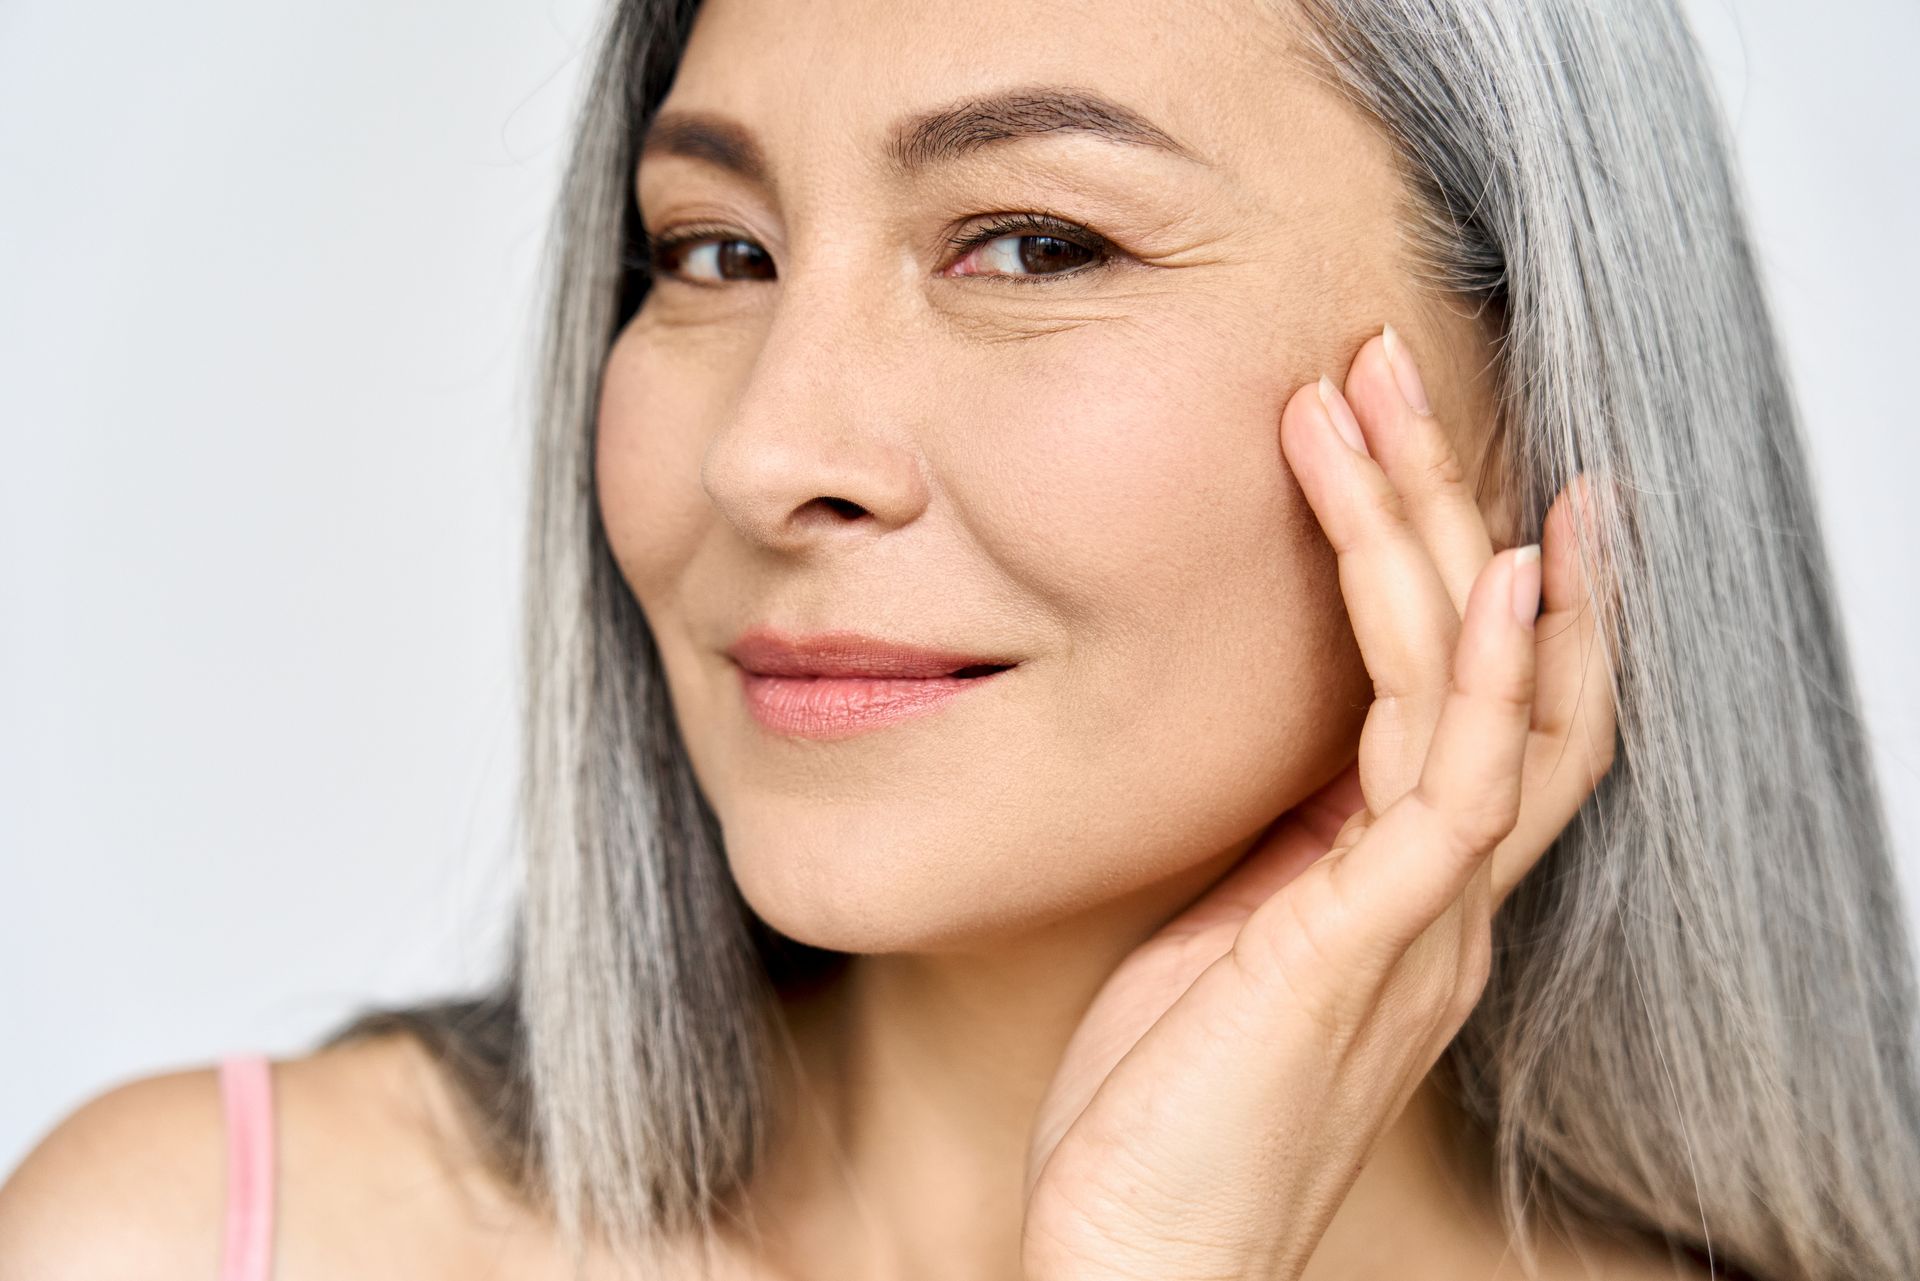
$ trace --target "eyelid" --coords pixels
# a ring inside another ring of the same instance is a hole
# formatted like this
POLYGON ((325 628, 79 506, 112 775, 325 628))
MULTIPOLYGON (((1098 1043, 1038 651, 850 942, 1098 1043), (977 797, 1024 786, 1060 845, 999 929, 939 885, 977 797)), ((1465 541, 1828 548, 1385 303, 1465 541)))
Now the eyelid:
POLYGON ((666 280, 703 288, 719 288, 753 281, 706 281, 660 271, 657 264, 667 251, 710 242, 740 241, 756 245, 764 253, 768 252, 752 236, 718 223, 698 221, 673 227, 656 236, 648 232, 643 224, 639 229, 642 242, 638 250, 622 255, 623 268, 645 272, 651 284, 666 280))

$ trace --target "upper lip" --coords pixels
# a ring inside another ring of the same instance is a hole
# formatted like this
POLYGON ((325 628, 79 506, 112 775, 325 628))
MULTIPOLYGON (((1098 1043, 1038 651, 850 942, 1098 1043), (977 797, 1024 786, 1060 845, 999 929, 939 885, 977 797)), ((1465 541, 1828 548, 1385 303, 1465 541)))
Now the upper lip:
POLYGON ((903 679, 946 676, 969 667, 1010 667, 1018 660, 974 655, 954 650, 897 642, 850 631, 834 631, 805 636, 783 634, 771 628, 759 627, 748 631, 725 651, 739 665, 753 674, 778 676, 863 677, 903 679))

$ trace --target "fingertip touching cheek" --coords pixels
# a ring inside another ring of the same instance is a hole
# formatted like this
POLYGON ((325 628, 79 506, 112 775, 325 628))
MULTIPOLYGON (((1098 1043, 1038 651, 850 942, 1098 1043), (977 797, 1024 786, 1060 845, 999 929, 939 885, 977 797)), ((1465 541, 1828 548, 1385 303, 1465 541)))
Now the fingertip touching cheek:
POLYGON ((1369 694, 1328 548, 1280 454, 1277 424, 1289 393, 1325 372, 1338 376, 1365 335, 1410 305, 1391 253, 1396 190, 1387 152, 1373 131, 1280 60, 1274 20, 1255 6, 1212 5, 1213 20, 1149 1, 1058 9, 1041 25, 1015 3, 885 5, 709 0, 651 132, 635 178, 651 287, 609 352, 598 415, 595 482, 610 546, 659 644, 670 693, 702 789, 722 820, 732 871, 755 910, 796 937, 845 950, 946 946, 1086 908, 1176 874, 1242 842, 1350 760, 1369 694), (769 684, 729 651, 754 628, 796 641, 844 632, 1017 662, 898 719, 875 714, 925 695, 897 679, 852 686, 769 684))

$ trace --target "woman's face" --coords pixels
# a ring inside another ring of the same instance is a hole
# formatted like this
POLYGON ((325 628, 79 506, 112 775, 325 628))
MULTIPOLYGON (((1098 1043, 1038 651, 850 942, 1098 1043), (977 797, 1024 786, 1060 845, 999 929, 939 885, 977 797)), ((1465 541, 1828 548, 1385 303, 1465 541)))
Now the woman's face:
POLYGON ((1238 847, 1351 760, 1371 693, 1339 592, 1333 554, 1279 451, 1279 415, 1290 393, 1325 372, 1338 381, 1359 345, 1391 319, 1416 351, 1443 422, 1485 421, 1477 330, 1415 296, 1397 240, 1398 189, 1386 141, 1289 58, 1289 31, 1254 0, 1104 0, 1037 11, 1007 0, 876 5, 855 0, 707 0, 637 174, 639 209, 655 240, 697 227, 705 239, 675 250, 609 354, 598 424, 596 485, 612 550, 658 641, 674 706, 701 788, 723 824, 731 870, 753 909, 794 938, 851 952, 956 948, 1094 907, 1238 847), (791 635, 844 630, 1020 662, 920 716, 836 738, 796 738, 758 723, 726 647, 760 625, 791 635), (1103 134, 1091 107, 1049 97, 1065 87, 1125 109, 1103 134), (1042 213, 1068 224, 1003 230, 967 249, 952 242, 1042 213), (734 128, 750 151, 666 119, 734 128), (973 103, 979 117, 913 120, 973 103))

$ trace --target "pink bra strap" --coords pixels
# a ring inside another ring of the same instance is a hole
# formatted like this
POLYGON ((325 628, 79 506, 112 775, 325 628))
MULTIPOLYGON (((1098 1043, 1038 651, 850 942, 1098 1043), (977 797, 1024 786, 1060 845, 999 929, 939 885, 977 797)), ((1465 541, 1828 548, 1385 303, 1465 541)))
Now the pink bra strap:
POLYGON ((273 1220, 274 1148, 271 1063, 264 1054, 233 1054, 220 1059, 219 1069, 227 1136, 227 1201, 220 1281, 268 1281, 273 1220))

